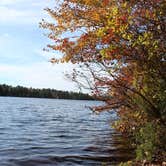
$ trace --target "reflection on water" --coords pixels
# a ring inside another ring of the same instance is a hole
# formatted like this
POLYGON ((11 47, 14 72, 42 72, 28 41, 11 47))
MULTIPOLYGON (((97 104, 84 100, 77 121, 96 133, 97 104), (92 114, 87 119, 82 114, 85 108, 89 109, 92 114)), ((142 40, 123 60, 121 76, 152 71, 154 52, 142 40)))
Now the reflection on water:
POLYGON ((130 152, 126 142, 122 139, 120 135, 113 130, 110 126, 110 122, 115 119, 115 115, 106 113, 103 113, 99 116, 94 114, 89 110, 84 107, 99 104, 99 102, 91 101, 58 100, 48 99, 16 98, 0 97, 0 166, 34 166, 73 165, 95 165, 93 166, 102 165, 103 162, 109 165, 116 165, 121 161, 128 160, 131 156, 130 152))

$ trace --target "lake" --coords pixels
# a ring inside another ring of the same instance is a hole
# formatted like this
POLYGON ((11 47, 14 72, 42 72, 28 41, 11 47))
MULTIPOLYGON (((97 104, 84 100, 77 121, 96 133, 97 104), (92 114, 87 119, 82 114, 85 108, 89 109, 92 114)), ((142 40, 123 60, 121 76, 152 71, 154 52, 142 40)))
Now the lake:
POLYGON ((94 114, 91 110, 87 109, 86 106, 92 106, 101 104, 100 102, 94 101, 64 100, 48 99, 26 98, 4 97, 0 97, 0 166, 53 166, 58 165, 66 166, 70 165, 75 166, 82 166, 87 165, 91 166, 106 165, 117 165, 119 162, 128 160, 131 156, 131 151, 129 151, 126 140, 121 137, 119 133, 112 129, 110 124, 116 117, 117 115, 104 112, 99 115, 94 114))

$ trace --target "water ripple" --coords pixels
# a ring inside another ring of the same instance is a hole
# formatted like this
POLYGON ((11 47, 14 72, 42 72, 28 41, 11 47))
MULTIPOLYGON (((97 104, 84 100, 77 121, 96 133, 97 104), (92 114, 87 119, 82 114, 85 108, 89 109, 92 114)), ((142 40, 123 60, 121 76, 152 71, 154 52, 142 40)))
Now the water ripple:
POLYGON ((120 162, 128 160, 132 155, 129 149, 125 140, 110 127, 111 120, 115 118, 115 114, 104 113, 99 116, 95 115, 84 106, 90 106, 102 103, 91 101, 58 100, 47 99, 17 98, 0 97, 0 166, 51 166, 60 165, 64 166, 71 165, 84 165, 95 165, 93 166, 101 165, 103 162, 109 165, 115 165, 120 162))

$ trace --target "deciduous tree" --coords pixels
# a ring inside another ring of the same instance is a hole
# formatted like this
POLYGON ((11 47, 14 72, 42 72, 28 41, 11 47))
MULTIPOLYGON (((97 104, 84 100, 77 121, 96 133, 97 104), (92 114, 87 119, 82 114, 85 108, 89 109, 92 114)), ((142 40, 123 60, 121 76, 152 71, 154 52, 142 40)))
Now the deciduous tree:
POLYGON ((165 87, 166 83, 166 59, 165 55, 166 47, 165 41, 166 35, 165 27, 166 23, 166 4, 164 0, 149 0, 145 1, 139 0, 89 0, 63 0, 53 9, 46 9, 55 21, 54 23, 48 23, 44 21, 41 24, 42 27, 50 30, 48 37, 53 40, 53 45, 48 45, 48 49, 63 52, 63 57, 52 62, 69 62, 83 64, 85 68, 81 68, 82 72, 75 70, 71 78, 76 81, 82 86, 86 86, 77 79, 80 75, 85 80, 91 89, 93 94, 98 98, 104 101, 107 105, 93 108, 99 112, 105 110, 116 110, 121 119, 116 123, 116 126, 120 131, 125 132, 134 136, 141 135, 143 131, 147 131, 147 128, 153 128, 154 134, 153 145, 151 149, 146 147, 140 148, 147 141, 148 137, 146 135, 144 140, 136 139, 138 159, 146 159, 151 160, 156 151, 160 151, 160 147, 163 142, 160 138, 166 119, 166 91, 165 87), (153 124, 157 124, 155 128, 153 124))

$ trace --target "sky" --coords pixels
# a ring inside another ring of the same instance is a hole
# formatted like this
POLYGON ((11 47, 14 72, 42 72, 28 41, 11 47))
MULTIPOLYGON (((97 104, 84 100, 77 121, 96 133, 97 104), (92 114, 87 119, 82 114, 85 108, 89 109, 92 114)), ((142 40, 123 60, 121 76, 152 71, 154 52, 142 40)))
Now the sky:
POLYGON ((14 86, 20 85, 23 86, 37 88, 52 88, 62 90, 77 91, 75 84, 65 78, 64 73, 71 72, 72 64, 59 64, 53 65, 49 63, 49 59, 56 55, 52 53, 43 52, 43 48, 45 48, 50 42, 44 34, 45 32, 43 29, 39 28, 39 22, 44 18, 49 21, 50 19, 49 15, 43 9, 47 7, 53 7, 55 2, 54 0, 0 0, 0 84, 6 84, 14 86))

